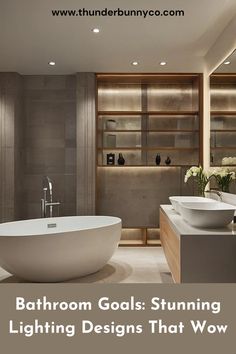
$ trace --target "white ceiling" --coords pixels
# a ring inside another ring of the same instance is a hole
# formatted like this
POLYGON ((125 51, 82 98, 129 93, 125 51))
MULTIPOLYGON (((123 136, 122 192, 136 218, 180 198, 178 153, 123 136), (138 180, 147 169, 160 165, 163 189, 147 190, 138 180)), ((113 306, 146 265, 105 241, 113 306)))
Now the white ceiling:
POLYGON ((215 72, 218 73, 232 73, 236 74, 236 49, 231 55, 227 57, 224 61, 217 69, 215 72), (225 61, 230 61, 230 63, 229 65, 225 65, 224 62, 227 62, 225 61))
POLYGON ((204 64, 204 56, 236 13, 236 0, 230 0, 106 0, 0 0, 0 71, 16 71, 23 74, 64 74, 82 71, 103 72, 195 72, 202 71, 204 64), (51 9, 76 9, 84 7, 91 9, 115 8, 134 9, 182 9, 186 12, 184 17, 151 17, 144 19, 135 17, 95 17, 51 17, 51 9), (55 60, 57 65, 51 68, 47 64, 49 60, 55 60), (140 61, 140 66, 134 67, 129 64, 134 60, 140 61), (168 61, 168 65, 161 68, 158 63, 162 60, 168 61), (96 35, 90 30, 95 27, 100 28, 100 33, 96 35))

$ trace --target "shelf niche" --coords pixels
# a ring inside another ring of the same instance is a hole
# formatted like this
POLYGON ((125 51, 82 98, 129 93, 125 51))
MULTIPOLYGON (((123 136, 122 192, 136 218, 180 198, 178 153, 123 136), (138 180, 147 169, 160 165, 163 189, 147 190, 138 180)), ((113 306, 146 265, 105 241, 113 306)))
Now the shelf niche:
POLYGON ((236 156, 236 143, 235 145, 236 137, 236 74, 213 74, 210 79, 211 97, 211 159, 211 166, 222 166, 222 159, 225 157, 229 157, 236 156))
MULTIPOLYGON (((202 162, 202 74, 138 74, 133 75, 125 74, 97 74, 97 214, 114 215, 122 218, 124 229, 131 229, 125 233, 131 235, 130 244, 135 245, 134 233, 137 229, 137 245, 158 245, 159 233, 147 230, 157 230, 159 226, 159 204, 168 202, 168 195, 190 195, 194 193, 194 186, 183 182, 185 171, 191 165, 197 165, 202 162), (107 166, 107 153, 115 154, 115 165, 107 166), (122 153, 125 159, 125 166, 119 166, 117 162, 119 153, 122 153), (157 154, 161 154, 161 164, 157 166, 155 160, 157 154), (171 163, 168 167, 165 162, 166 157, 170 155, 171 163), (113 121, 113 125, 109 125, 109 121, 113 121)), ((126 245, 130 243, 127 238, 121 242, 126 245)))

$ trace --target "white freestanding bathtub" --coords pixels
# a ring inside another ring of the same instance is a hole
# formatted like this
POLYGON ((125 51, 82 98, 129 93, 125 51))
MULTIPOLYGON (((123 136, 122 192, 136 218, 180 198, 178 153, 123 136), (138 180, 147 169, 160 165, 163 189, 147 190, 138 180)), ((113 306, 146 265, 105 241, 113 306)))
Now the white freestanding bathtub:
POLYGON ((63 281, 87 275, 95 272, 102 268, 108 261, 111 257, 116 249, 121 236, 121 219, 116 217, 100 216, 73 216, 71 217, 65 217, 47 218, 28 220, 0 224, 0 266, 12 274, 29 281, 38 282, 56 282, 63 281))

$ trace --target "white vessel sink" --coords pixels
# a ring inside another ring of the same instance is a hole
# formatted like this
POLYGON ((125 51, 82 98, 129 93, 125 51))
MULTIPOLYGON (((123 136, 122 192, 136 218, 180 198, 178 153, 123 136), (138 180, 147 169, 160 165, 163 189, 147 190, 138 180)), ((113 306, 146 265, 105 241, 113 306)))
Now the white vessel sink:
POLYGON ((207 228, 218 228, 223 227, 229 224, 233 220, 235 209, 236 211, 236 206, 220 202, 215 201, 214 203, 210 202, 209 203, 205 202, 194 202, 196 203, 189 202, 185 202, 179 203, 180 213, 184 220, 194 227, 207 228))
POLYGON ((184 202, 194 203, 198 202, 207 203, 216 202, 218 201, 208 198, 193 196, 170 196, 169 199, 172 205, 176 212, 180 214, 180 210, 179 203, 184 202))

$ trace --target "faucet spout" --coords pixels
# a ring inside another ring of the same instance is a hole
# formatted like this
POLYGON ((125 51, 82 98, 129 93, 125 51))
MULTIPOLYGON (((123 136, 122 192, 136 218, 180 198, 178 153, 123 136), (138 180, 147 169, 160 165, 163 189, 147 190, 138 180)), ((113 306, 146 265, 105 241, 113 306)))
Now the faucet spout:
POLYGON ((44 187, 48 188, 50 197, 50 199, 52 198, 53 190, 53 183, 51 179, 52 178, 47 177, 49 176, 44 176, 43 179, 43 188, 46 188, 44 187))
POLYGON ((216 194, 219 198, 221 202, 223 201, 222 197, 222 193, 219 191, 214 189, 210 189, 210 190, 205 191, 205 193, 209 193, 216 194))
POLYGON ((48 176, 44 176, 43 179, 43 197, 41 200, 41 216, 43 217, 47 217, 47 209, 49 206, 49 216, 52 217, 53 215, 53 208, 54 206, 58 206, 59 208, 60 202, 53 202, 53 184, 52 180, 48 176), (49 200, 47 200, 47 192, 49 192, 49 200))

